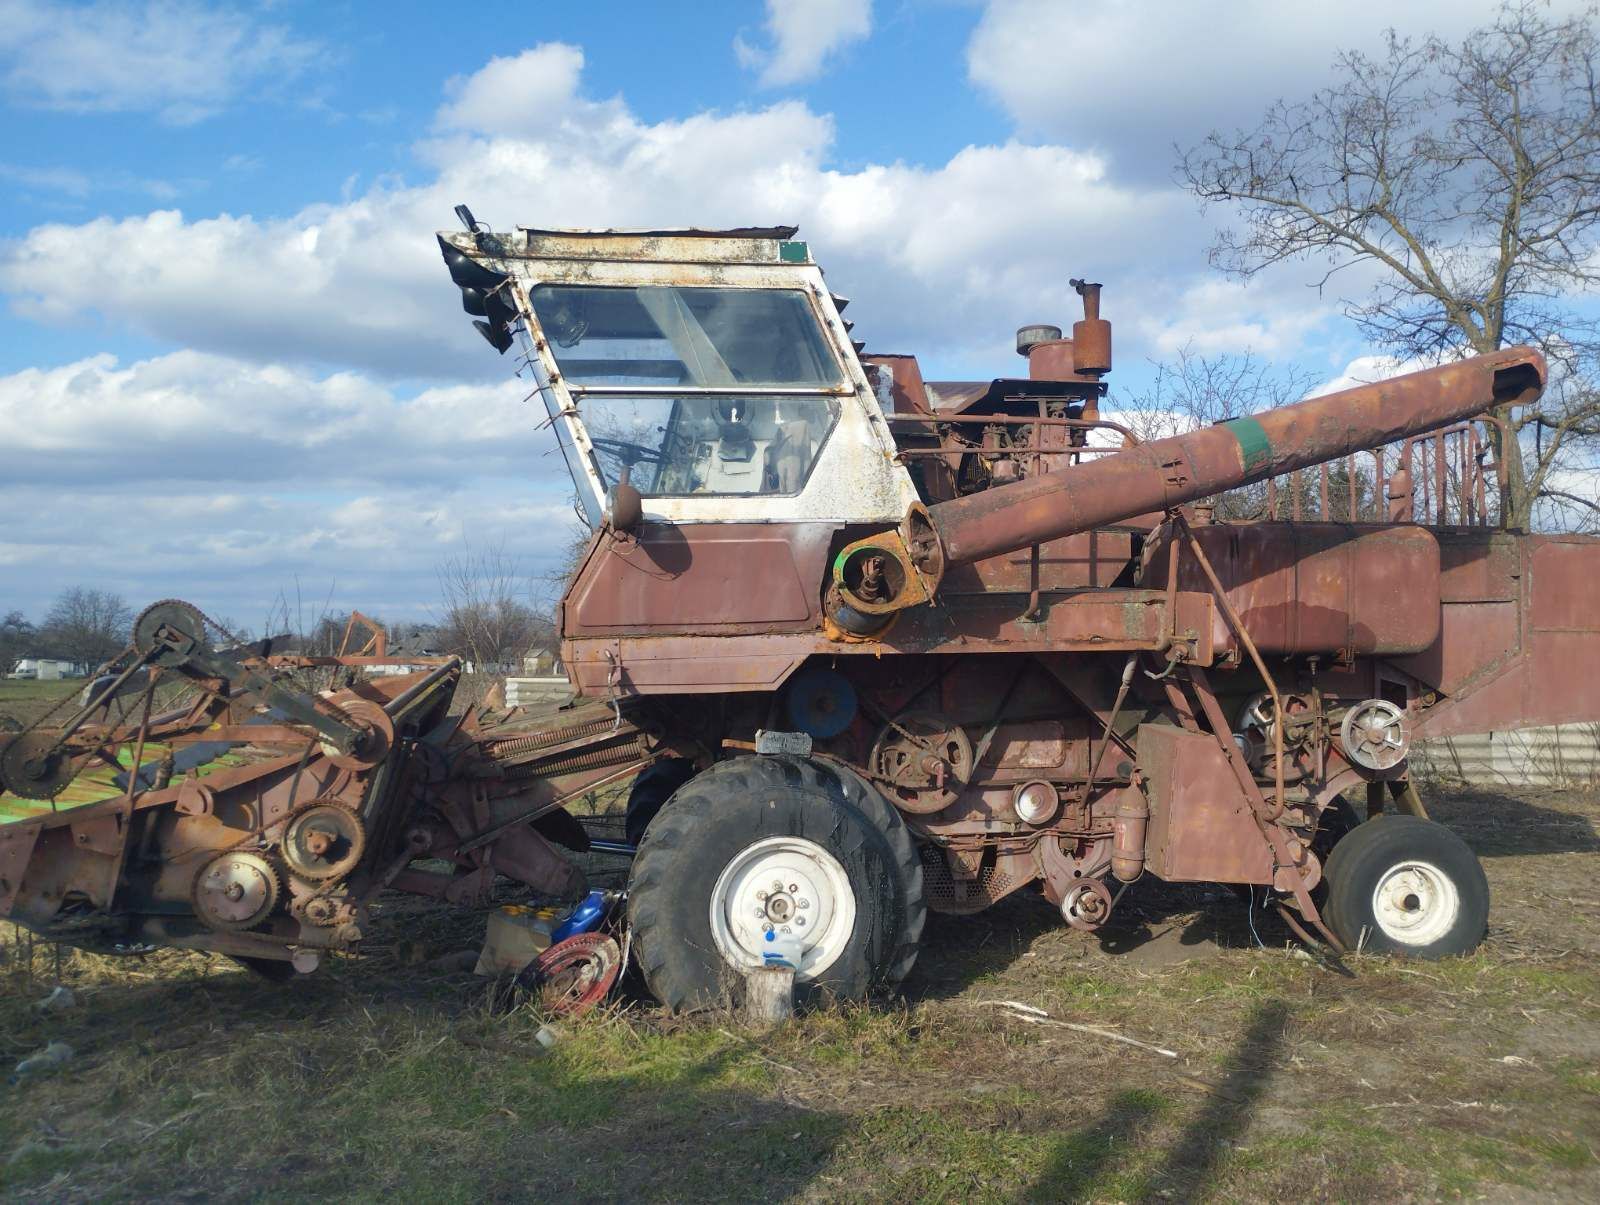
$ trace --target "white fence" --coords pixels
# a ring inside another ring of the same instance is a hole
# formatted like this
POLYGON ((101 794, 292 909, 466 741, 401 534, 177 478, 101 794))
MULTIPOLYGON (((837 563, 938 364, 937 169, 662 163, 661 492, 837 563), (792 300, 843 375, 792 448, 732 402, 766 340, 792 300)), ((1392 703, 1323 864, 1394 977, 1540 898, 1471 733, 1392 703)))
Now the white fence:
POLYGON ((1410 765, 1421 777, 1484 786, 1592 787, 1600 784, 1600 724, 1582 723, 1454 737, 1419 742, 1410 757, 1410 765))

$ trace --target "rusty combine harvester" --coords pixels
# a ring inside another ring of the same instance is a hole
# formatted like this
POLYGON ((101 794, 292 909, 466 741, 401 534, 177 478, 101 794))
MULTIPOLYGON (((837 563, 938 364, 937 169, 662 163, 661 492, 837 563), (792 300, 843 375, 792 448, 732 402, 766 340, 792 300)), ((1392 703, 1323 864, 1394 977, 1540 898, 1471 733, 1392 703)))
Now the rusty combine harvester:
POLYGON ((438 236, 448 270, 487 341, 517 355, 546 411, 594 534, 561 603, 562 654, 579 700, 559 710, 446 714, 457 662, 362 681, 349 671, 385 660, 380 649, 321 660, 351 679, 330 694, 286 683, 312 661, 225 641, 191 608, 163 603, 142 617, 119 673, 146 684, 142 711, 111 685, 69 722, 20 734, 0 756, 9 789, 43 799, 91 760, 148 740, 180 753, 186 740, 282 746, 279 755, 196 778, 168 759, 146 786, 135 768, 118 796, 0 827, 0 911, 45 933, 90 945, 161 941, 278 962, 353 945, 376 893, 392 887, 478 904, 501 873, 545 894, 573 894, 582 880, 556 846, 587 843, 562 804, 600 784, 631 778, 628 924, 645 981, 673 1009, 717 1002, 774 947, 798 960, 800 989, 851 998, 900 981, 913 963, 927 910, 969 914, 1035 884, 1071 925, 1096 929, 1137 878, 1238 884, 1329 945, 1436 956, 1472 949, 1486 930, 1488 886, 1468 847, 1425 815, 1406 768, 1416 738, 1600 718, 1600 620, 1580 592, 1600 571, 1600 541, 1499 531, 1488 411, 1537 398, 1546 372, 1538 352, 1518 347, 1149 443, 1101 415, 1112 344, 1097 285, 1078 281, 1083 320, 1018 332, 1028 375, 977 382, 925 382, 913 356, 865 354, 794 230, 491 233, 459 209, 467 230, 438 236), (152 682, 178 676, 195 688, 187 711, 151 716, 152 682), (1256 519, 1220 521, 1213 502, 1252 487, 1256 519))

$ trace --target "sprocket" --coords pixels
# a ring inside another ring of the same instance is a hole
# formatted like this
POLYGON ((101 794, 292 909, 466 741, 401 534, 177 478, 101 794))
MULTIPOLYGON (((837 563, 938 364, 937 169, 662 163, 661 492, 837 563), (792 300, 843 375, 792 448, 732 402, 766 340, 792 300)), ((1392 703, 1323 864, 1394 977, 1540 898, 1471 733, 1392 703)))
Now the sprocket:
POLYGON ((53 730, 42 730, 22 733, 8 739, 0 749, 0 786, 23 798, 39 800, 51 800, 58 796, 75 777, 75 768, 68 752, 56 748, 57 738, 53 730))
POLYGON ((346 875, 358 865, 365 848, 365 833, 359 818, 347 807, 335 802, 319 801, 306 806, 286 826, 281 844, 283 857, 291 873, 303 880, 320 882, 346 875))
POLYGON ((213 858, 197 875, 191 893, 191 901, 196 915, 210 927, 225 931, 237 931, 251 928, 265 920, 277 903, 281 888, 279 871, 263 856, 248 852, 228 852, 213 858))
POLYGON ((135 621, 132 634, 134 646, 139 653, 150 655, 156 664, 171 665, 182 661, 186 649, 173 647, 162 635, 164 630, 180 634, 194 645, 205 646, 205 616, 191 604, 178 599, 168 599, 156 602, 142 611, 135 621))

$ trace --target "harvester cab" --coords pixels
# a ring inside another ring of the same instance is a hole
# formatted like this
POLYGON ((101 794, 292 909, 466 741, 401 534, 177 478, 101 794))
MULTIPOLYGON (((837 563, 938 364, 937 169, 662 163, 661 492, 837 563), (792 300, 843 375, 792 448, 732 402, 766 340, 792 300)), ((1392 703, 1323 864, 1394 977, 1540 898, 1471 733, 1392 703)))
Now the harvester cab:
POLYGON ((559 440, 582 508, 593 526, 612 525, 625 513, 651 523, 796 522, 898 524, 916 495, 839 312, 846 302, 828 292, 820 269, 792 228, 591 234, 520 228, 508 236, 478 230, 440 235, 441 247, 468 312, 484 316, 479 328, 499 347, 512 332, 559 440))

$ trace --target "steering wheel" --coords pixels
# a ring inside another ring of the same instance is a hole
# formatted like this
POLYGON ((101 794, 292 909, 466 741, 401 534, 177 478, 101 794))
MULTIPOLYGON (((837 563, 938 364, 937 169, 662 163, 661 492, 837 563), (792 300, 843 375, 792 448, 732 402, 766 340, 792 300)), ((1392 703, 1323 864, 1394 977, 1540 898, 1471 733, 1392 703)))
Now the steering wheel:
POLYGON ((623 465, 630 467, 639 462, 658 462, 661 458, 661 450, 645 445, 617 439, 590 437, 590 443, 598 451, 603 451, 616 456, 623 465))

